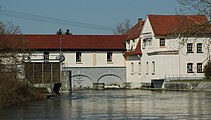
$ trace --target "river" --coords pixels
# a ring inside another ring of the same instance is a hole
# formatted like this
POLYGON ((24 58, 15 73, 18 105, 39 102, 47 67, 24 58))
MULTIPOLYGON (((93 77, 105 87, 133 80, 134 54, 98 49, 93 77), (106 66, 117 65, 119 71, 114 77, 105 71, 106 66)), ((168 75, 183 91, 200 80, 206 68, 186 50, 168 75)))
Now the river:
POLYGON ((29 102, 21 104, 15 105, 0 109, 0 120, 84 120, 82 119, 95 120, 119 119, 130 120, 138 119, 149 120, 166 120, 170 119, 179 120, 184 119, 182 120, 191 119, 189 120, 198 119, 211 119, 211 92, 202 92, 180 91, 160 91, 138 90, 81 90, 79 91, 75 91, 71 94, 67 93, 64 93, 54 99, 51 99, 39 101, 29 102))

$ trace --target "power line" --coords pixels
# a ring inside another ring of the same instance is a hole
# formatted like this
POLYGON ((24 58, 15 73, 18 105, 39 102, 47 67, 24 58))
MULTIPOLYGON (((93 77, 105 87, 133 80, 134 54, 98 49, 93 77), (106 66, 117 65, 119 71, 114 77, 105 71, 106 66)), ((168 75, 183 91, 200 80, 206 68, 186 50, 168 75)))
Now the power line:
POLYGON ((3 12, 1 12, 3 16, 8 16, 17 18, 26 20, 30 20, 42 22, 57 24, 60 24, 72 26, 83 28, 97 29, 100 30, 112 31, 116 28, 104 26, 91 24, 79 22, 72 21, 68 20, 64 20, 56 18, 49 17, 37 15, 27 13, 12 11, 13 10, 0 9, 3 12))

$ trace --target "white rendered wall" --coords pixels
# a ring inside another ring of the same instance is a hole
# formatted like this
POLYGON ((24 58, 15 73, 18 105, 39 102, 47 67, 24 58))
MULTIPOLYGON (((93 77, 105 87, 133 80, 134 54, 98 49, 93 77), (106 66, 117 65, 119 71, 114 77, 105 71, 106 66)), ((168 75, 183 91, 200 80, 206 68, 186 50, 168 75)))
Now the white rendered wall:
MULTIPOLYGON (((141 37, 143 37, 144 33, 148 33, 151 32, 152 36, 151 45, 145 47, 145 49, 142 48, 142 52, 143 54, 141 58, 142 70, 142 74, 141 72, 143 82, 149 82, 153 79, 163 79, 166 77, 178 77, 176 76, 183 77, 194 77, 199 78, 197 77, 202 77, 205 75, 202 73, 197 73, 197 63, 203 63, 203 67, 206 64, 207 60, 207 47, 205 43, 206 43, 208 38, 204 37, 190 37, 187 39, 177 37, 165 36, 154 36, 153 33, 149 20, 147 19, 142 30, 142 34, 141 37), (175 54, 155 55, 148 55, 148 53, 159 52, 161 51, 177 51, 178 53, 179 54, 175 54), (187 53, 187 43, 193 43, 193 53, 187 53), (203 43, 203 53, 197 53, 197 43, 203 43), (187 73, 187 63, 193 63, 193 73, 187 73), (165 47, 160 47, 160 38, 165 38, 165 47), (156 62, 155 63, 155 73, 156 74, 152 75, 152 61, 156 62), (146 61, 147 63, 148 61, 148 75, 146 75, 147 69, 146 61), (184 45, 181 45, 181 44, 183 40, 184 45)), ((141 42, 142 46, 143 44, 143 39, 141 42)))

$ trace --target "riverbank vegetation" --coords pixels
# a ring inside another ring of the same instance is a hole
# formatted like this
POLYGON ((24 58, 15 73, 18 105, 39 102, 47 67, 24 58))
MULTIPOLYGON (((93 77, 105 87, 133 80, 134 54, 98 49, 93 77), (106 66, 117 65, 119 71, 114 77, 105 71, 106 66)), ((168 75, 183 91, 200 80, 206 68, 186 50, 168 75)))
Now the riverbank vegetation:
POLYGON ((6 106, 19 103, 26 101, 36 100, 41 99, 43 99, 44 94, 42 94, 42 92, 33 87, 28 84, 26 84, 21 81, 17 79, 16 80, 12 79, 10 79, 10 77, 6 75, 7 76, 1 77, 0 82, 0 108, 6 106))
POLYGON ((23 61, 20 59, 26 56, 25 55, 29 54, 29 51, 25 49, 25 45, 26 45, 21 37, 19 27, 11 25, 12 24, 6 24, 2 22, 0 22, 0 107, 9 105, 21 102, 22 101, 27 101, 39 98, 40 94, 38 93, 40 92, 28 84, 30 83, 25 80, 24 81, 23 61))

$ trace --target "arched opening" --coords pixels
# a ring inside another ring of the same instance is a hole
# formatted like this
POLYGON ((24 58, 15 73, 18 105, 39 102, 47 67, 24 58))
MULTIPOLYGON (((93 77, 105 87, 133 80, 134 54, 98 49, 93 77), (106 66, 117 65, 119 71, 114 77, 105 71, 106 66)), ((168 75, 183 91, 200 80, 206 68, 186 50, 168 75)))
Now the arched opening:
POLYGON ((72 80, 71 78, 72 82, 72 88, 92 88, 93 87, 93 83, 89 77, 85 75, 76 75, 72 76, 72 80))
POLYGON ((105 88, 123 88, 123 84, 124 85, 122 80, 118 75, 112 74, 107 74, 102 76, 98 79, 98 83, 104 83, 105 84, 105 88))

